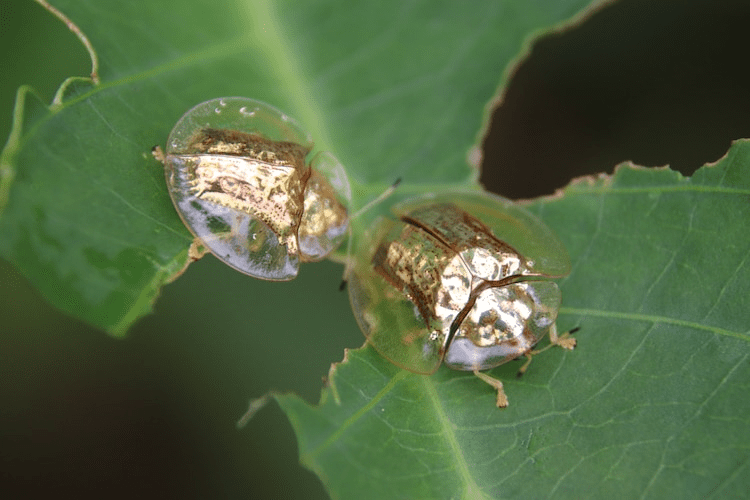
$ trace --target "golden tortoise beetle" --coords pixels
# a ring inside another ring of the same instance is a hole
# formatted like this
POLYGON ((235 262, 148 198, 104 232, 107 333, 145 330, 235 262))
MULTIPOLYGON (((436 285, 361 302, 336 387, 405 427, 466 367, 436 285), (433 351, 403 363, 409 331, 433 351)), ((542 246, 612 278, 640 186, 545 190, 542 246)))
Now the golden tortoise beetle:
POLYGON ((309 160, 313 144, 309 135, 302 130, 298 123, 270 105, 249 98, 230 97, 213 99, 197 105, 183 115, 170 133, 165 153, 154 147, 154 156, 163 163, 169 192, 178 214, 196 238, 196 243, 203 245, 222 261, 243 273, 266 280, 290 280, 297 276, 300 262, 321 260, 338 247, 346 236, 348 224, 347 208, 351 195, 348 179, 343 167, 331 153, 319 153, 309 160))
POLYGON ((566 276, 570 271, 570 261, 564 246, 551 230, 537 218, 511 201, 484 193, 466 193, 426 197, 401 203, 393 209, 397 219, 382 218, 357 249, 348 286, 351 304, 359 325, 372 346, 389 361, 413 373, 432 374, 442 362, 454 370, 471 371, 498 390, 497 407, 508 405, 501 381, 480 372, 525 355, 530 359, 533 346, 549 331, 551 343, 573 350, 576 341, 567 334, 558 337, 555 323, 561 299, 559 288, 551 279, 566 276))

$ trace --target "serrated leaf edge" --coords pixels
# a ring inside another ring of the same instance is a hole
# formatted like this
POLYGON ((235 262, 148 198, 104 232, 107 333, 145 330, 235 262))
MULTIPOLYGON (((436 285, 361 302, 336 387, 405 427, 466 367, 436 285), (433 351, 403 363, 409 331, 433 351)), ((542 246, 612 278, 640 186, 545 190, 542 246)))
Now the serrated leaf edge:
POLYGON ((106 331, 108 334, 114 337, 124 337, 132 324, 139 318, 145 314, 144 310, 150 311, 153 305, 159 297, 161 288, 178 277, 185 271, 191 260, 188 254, 188 249, 185 249, 166 265, 160 266, 154 262, 154 265, 158 267, 151 280, 142 288, 140 293, 135 301, 116 324, 106 331))

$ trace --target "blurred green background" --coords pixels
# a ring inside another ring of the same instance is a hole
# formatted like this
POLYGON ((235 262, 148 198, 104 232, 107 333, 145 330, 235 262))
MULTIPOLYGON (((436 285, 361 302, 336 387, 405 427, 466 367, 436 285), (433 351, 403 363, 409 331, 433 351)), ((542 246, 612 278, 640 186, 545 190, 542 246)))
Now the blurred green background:
MULTIPOLYGON (((298 465, 295 440, 289 422, 274 404, 265 409, 241 432, 233 427, 251 399, 270 389, 295 392, 315 403, 330 364, 342 359, 344 347, 358 347, 363 343, 343 292, 335 303, 317 293, 323 287, 338 288, 342 267, 331 263, 307 265, 293 283, 266 283, 249 279, 206 257, 165 289, 152 315, 140 321, 126 340, 116 340, 52 309, 6 261, 0 264, 0 485, 25 497, 71 494, 81 497, 286 498, 328 498, 317 477, 298 465), (330 321, 349 323, 347 338, 325 335, 330 321), (258 299, 275 307, 252 307, 258 299), (245 335, 250 328, 268 335, 245 335)), ((723 155, 732 139, 750 136, 750 73, 747 60, 750 2, 723 0, 623 0, 603 9, 572 30, 543 38, 515 73, 486 142, 483 182, 489 189, 514 199, 549 194, 575 176, 606 171, 625 159, 646 165, 669 164, 687 174, 723 155)), ((30 83, 48 103, 60 82, 69 75, 86 75, 90 68, 86 53, 64 26, 32 1, 4 0, 0 6, 0 136, 8 137, 16 87, 30 83)))

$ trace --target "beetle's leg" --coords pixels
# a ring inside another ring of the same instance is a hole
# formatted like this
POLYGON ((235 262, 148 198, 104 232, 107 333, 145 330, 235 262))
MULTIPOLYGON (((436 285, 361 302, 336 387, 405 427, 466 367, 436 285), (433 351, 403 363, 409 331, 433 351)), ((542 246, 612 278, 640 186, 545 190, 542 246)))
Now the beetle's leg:
POLYGON ((517 378, 520 378, 526 371, 531 362, 533 354, 537 354, 541 352, 542 352, 542 350, 538 351, 533 351, 531 350, 526 353, 525 354, 526 360, 519 370, 518 371, 516 375, 517 378))
POLYGON ((576 339, 569 334, 573 333, 579 329, 577 327, 563 334, 558 336, 556 324, 553 324, 549 331, 550 339, 550 344, 539 350, 531 350, 525 353, 526 361, 521 367, 517 373, 517 377, 521 377, 525 372, 531 362, 533 355, 539 354, 556 345, 562 348, 570 350, 574 349, 577 343, 576 339))
MULTIPOLYGON (((577 327, 559 336, 558 337, 556 325, 554 323, 550 329, 550 345, 558 345, 563 348, 570 350, 573 350, 576 346, 577 342, 575 338, 570 335, 579 329, 577 327)), ((547 349, 550 346, 546 346, 542 351, 547 349)))
POLYGON ((508 400, 503 388, 503 385, 501 381, 490 376, 485 373, 479 372, 477 369, 472 372, 480 379, 491 386, 496 389, 497 393, 497 399, 496 404, 498 408, 504 408, 508 406, 508 400))
POLYGON ((166 164, 166 160, 165 155, 161 147, 157 145, 152 148, 152 156, 158 161, 163 164, 166 164))

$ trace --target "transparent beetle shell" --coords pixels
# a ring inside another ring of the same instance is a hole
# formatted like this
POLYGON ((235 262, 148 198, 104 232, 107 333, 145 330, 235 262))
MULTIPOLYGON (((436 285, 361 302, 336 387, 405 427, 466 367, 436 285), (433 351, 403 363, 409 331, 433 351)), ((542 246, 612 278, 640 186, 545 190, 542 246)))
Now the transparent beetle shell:
POLYGON ((197 239, 218 258, 242 273, 266 280, 290 280, 297 276, 300 262, 321 260, 338 247, 346 235, 348 225, 347 206, 351 197, 349 184, 344 168, 331 153, 319 153, 310 159, 313 141, 295 121, 270 105, 249 98, 229 97, 206 101, 189 110, 176 124, 169 136, 163 160, 169 193, 180 217, 197 239))
POLYGON ((534 216, 509 200, 483 193, 424 197, 394 206, 395 218, 381 218, 357 251, 349 284, 350 299, 358 322, 369 342, 388 360, 409 371, 432 374, 443 362, 452 369, 470 371, 486 370, 526 354, 547 332, 556 337, 555 323, 561 298, 559 289, 551 279, 567 275, 570 270, 569 257, 563 245, 550 229, 534 216))

